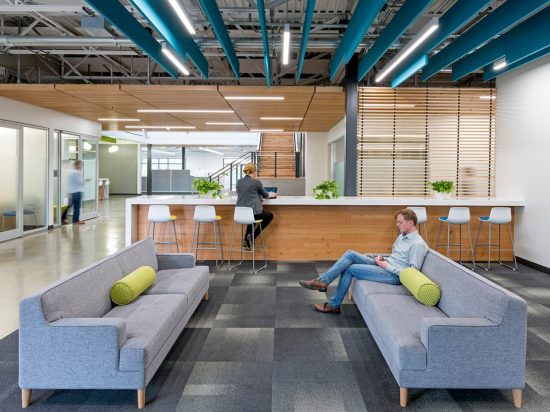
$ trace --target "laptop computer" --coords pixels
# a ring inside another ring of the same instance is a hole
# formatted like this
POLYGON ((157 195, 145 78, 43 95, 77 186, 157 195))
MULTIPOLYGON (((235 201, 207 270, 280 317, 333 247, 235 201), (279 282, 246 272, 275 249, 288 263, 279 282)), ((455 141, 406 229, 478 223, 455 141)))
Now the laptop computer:
POLYGON ((276 187, 264 187, 264 189, 266 192, 270 192, 277 193, 278 188, 276 187))

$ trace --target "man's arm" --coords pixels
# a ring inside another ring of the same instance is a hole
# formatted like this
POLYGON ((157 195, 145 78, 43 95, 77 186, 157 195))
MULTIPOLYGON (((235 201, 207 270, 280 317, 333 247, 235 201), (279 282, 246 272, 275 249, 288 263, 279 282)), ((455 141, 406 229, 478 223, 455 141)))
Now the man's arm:
POLYGON ((266 191, 265 190, 262 183, 258 178, 257 180, 258 188, 258 192, 260 193, 262 197, 267 198, 269 198, 270 197, 268 192, 266 191))
POLYGON ((409 253, 409 267, 412 267, 418 270, 421 268, 428 251, 427 245, 424 243, 419 243, 411 246, 409 253))

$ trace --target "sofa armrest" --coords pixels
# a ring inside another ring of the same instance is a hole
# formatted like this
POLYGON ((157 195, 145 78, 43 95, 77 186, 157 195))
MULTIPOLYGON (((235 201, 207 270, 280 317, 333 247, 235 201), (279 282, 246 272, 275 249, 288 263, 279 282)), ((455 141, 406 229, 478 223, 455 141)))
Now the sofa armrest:
POLYGON ((158 270, 176 269, 183 268, 193 268, 195 265, 195 256, 190 253, 175 253, 173 254, 157 254, 158 270))
POLYGON ((116 335, 119 350, 127 340, 126 327, 126 320, 119 318, 63 318, 51 323, 50 326, 56 328, 67 328, 61 333, 69 333, 73 332, 76 334, 79 330, 84 333, 90 338, 93 336, 97 336, 97 342, 93 343, 99 343, 103 340, 108 341, 112 341, 113 337, 116 335))
POLYGON ((422 320, 421 333, 421 340, 427 351, 427 366, 449 371, 466 370, 473 373, 501 375, 505 375, 516 383, 510 387, 522 387, 525 364, 525 334, 514 333, 513 327, 502 323, 497 324, 485 318, 427 318, 422 320))

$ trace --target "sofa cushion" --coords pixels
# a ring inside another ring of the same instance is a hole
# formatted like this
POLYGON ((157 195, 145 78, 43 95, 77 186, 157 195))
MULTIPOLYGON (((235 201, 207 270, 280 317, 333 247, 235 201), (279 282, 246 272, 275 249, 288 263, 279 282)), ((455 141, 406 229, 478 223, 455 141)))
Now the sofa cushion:
POLYGON ((112 287, 110 291, 111 300, 118 305, 126 305, 130 303, 134 300, 155 282, 156 278, 155 270, 149 266, 143 266, 136 269, 115 283, 112 287))
POLYGON ((495 323, 500 324, 509 301, 507 291, 465 267, 430 249, 424 261, 421 271, 440 286, 442 296, 437 306, 449 317, 460 318, 486 318, 495 323))
POLYGON ((184 316, 188 308, 186 298, 181 295, 142 295, 129 305, 115 307, 103 317, 120 318, 126 321, 127 340, 120 352, 120 370, 143 370, 150 364, 177 325, 184 316))
POLYGON ((384 342, 378 342, 379 345, 384 345, 392 358, 394 363, 399 369, 412 370, 421 370, 426 368, 426 362, 427 354, 426 349, 421 340, 422 318, 446 318, 447 316, 436 307, 429 307, 421 304, 411 295, 385 295, 371 295, 367 297, 366 308, 378 332, 384 342))
POLYGON ((202 292, 209 279, 209 270, 207 266, 197 266, 193 268, 173 269, 162 270, 157 273, 157 281, 146 293, 151 295, 170 294, 182 294, 188 297, 188 305, 194 301, 198 294, 202 292))
POLYGON ((438 285, 418 270, 412 267, 408 267, 401 270, 399 275, 402 285, 421 303, 427 306, 433 306, 437 304, 441 296, 441 292, 438 285))
POLYGON ((353 298, 355 302, 365 303, 367 296, 374 295, 382 294, 397 295, 404 295, 409 296, 410 294, 402 285, 398 285, 388 284, 372 281, 364 280, 356 280, 355 285, 353 291, 353 298))

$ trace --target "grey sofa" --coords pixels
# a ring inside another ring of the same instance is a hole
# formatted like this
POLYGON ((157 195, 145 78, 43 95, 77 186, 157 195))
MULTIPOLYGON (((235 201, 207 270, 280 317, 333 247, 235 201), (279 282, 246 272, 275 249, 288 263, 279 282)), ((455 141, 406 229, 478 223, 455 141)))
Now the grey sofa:
POLYGON ((391 285, 362 280, 353 283, 353 298, 368 326, 400 388, 400 405, 407 406, 409 388, 479 388, 512 389, 514 405, 520 408, 525 380, 524 376, 526 353, 527 304, 524 300, 436 252, 430 249, 422 266, 422 272, 438 284, 443 294, 437 306, 429 307, 422 305, 401 285, 391 285))
POLYGON ((22 390, 22 407, 29 406, 32 389, 137 389, 138 407, 143 409, 145 402, 145 389, 203 297, 208 300, 209 271, 207 266, 196 266, 193 254, 156 254, 152 239, 146 239, 100 261, 20 301, 19 364, 19 385, 22 390), (114 306, 110 299, 110 289, 114 282, 139 267, 145 265, 152 266, 157 272, 157 280, 146 292, 127 306, 114 306))

